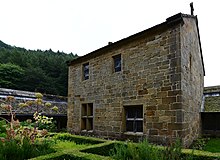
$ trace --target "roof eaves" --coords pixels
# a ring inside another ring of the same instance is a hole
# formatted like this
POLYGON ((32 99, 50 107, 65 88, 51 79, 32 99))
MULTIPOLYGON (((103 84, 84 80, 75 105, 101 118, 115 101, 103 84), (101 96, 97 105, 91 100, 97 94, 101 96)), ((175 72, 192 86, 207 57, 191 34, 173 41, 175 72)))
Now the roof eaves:
POLYGON ((72 61, 67 62, 67 63, 69 66, 75 64, 85 62, 94 57, 101 55, 105 52, 116 48, 117 47, 129 42, 130 42, 139 38, 149 33, 159 30, 164 27, 168 27, 173 26, 178 23, 183 22, 183 15, 182 13, 178 13, 178 14, 172 16, 168 18, 167 18, 165 22, 159 24, 145 30, 137 33, 126 38, 120 40, 116 42, 115 42, 103 47, 91 52, 85 55, 72 60, 72 61))
POLYGON ((203 73, 205 77, 205 70, 203 57, 201 44, 200 33, 199 31, 198 20, 197 16, 195 16, 197 29, 198 36, 199 42, 200 51, 201 55, 202 64, 203 68, 203 73))

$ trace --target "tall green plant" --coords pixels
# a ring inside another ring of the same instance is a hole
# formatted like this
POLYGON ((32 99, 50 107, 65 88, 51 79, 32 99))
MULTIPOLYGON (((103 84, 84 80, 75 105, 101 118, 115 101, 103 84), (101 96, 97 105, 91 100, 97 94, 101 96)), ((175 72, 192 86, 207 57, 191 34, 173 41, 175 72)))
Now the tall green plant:
POLYGON ((48 141, 43 141, 40 143, 39 144, 36 140, 35 144, 31 143, 29 139, 24 139, 22 144, 16 142, 18 141, 14 140, 6 141, 4 142, 0 141, 0 159, 3 160, 22 160, 27 159, 41 155, 47 154, 55 151, 51 147, 53 143, 48 141))
POLYGON ((155 159, 159 160, 163 160, 163 155, 162 155, 160 150, 159 150, 154 146, 149 144, 147 140, 145 140, 137 144, 135 143, 130 142, 126 142, 126 144, 116 144, 114 150, 113 148, 110 152, 110 156, 114 159, 119 160, 155 160, 155 159))
POLYGON ((149 144, 147 140, 145 140, 139 143, 126 142, 125 144, 116 144, 114 148, 110 151, 110 155, 113 159, 120 160, 190 160, 193 158, 193 154, 187 156, 182 154, 181 150, 182 144, 181 146, 180 140, 178 140, 174 143, 173 143, 169 146, 160 149, 154 145, 150 144, 149 144))

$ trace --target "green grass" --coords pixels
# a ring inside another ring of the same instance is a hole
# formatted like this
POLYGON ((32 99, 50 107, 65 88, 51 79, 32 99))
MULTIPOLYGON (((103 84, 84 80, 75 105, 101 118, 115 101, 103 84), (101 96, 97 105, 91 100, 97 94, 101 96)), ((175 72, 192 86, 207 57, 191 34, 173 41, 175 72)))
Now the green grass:
POLYGON ((60 150, 71 149, 81 149, 86 147, 90 145, 88 144, 76 144, 75 142, 71 141, 66 141, 68 140, 65 141, 57 140, 56 143, 53 148, 58 151, 60 150))
POLYGON ((208 151, 214 153, 220 153, 220 138, 213 138, 209 140, 205 146, 203 150, 206 151, 208 151))

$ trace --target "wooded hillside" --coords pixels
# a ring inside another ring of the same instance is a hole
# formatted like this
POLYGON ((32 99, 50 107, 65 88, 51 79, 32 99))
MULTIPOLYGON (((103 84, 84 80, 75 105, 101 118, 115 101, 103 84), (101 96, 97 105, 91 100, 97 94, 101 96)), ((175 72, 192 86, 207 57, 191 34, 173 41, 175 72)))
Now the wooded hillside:
POLYGON ((0 87, 5 88, 16 89, 30 91, 35 91, 43 93, 59 95, 66 96, 67 94, 68 72, 68 67, 65 61, 72 60, 78 56, 71 53, 67 54, 62 52, 54 52, 51 50, 42 51, 40 50, 34 51, 36 50, 27 50, 23 48, 16 47, 8 45, 1 41, 0 42, 0 87))

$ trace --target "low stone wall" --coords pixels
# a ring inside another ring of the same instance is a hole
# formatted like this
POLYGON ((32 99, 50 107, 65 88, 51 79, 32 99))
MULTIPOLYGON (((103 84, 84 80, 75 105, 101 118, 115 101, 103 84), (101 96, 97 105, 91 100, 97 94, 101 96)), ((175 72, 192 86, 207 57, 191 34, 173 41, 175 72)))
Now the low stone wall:
MULTIPOLYGON (((13 109, 18 115, 28 115, 32 114, 36 112, 36 105, 34 105, 27 107, 19 107, 19 103, 23 103, 27 101, 33 101, 36 99, 35 94, 35 92, 22 91, 18 90, 14 90, 10 89, 0 88, 0 101, 4 101, 7 96, 13 96, 15 97, 15 101, 12 103, 13 109)), ((51 95, 43 95, 43 103, 49 102, 51 103, 51 107, 45 107, 47 106, 41 107, 43 106, 39 107, 39 112, 40 112, 47 115, 66 115, 67 113, 67 99, 66 97, 51 95), (58 107, 58 111, 55 111, 51 109, 53 106, 57 106, 58 107)), ((4 115, 8 113, 3 109, 0 106, 0 115, 4 115)))

